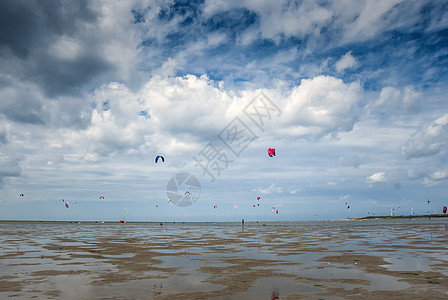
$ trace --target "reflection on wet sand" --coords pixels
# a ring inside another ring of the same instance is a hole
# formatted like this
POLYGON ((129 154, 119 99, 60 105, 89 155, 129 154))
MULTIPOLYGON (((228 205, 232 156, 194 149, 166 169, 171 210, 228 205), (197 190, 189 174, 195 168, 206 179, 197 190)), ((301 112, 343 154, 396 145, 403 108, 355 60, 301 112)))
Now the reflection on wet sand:
POLYGON ((245 223, 243 228, 239 223, 181 223, 160 225, 159 223, 127 224, 6 223, 0 223, 0 298, 78 299, 323 299, 371 298, 418 299, 446 299, 448 295, 448 266, 445 224, 443 220, 371 220, 343 222, 245 223))

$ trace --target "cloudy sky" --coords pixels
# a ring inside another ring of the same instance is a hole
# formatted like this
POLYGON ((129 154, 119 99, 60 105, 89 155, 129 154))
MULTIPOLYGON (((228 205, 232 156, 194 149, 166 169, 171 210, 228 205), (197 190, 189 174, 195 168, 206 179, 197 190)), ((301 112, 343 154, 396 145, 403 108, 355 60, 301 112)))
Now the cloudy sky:
POLYGON ((43 220, 212 221, 338 219, 355 216, 400 214, 438 212, 448 203, 448 5, 446 1, 355 0, 321 1, 220 0, 202 1, 67 1, 43 1, 8 0, 0 2, 0 204, 0 219, 43 220), (197 202, 185 208, 168 201, 167 188, 172 177, 180 173, 192 174, 200 182, 200 191, 178 181, 179 204, 191 198, 197 202), (276 148, 276 157, 267 156, 268 147, 276 148), (153 162, 156 155, 164 155, 165 162, 153 162))

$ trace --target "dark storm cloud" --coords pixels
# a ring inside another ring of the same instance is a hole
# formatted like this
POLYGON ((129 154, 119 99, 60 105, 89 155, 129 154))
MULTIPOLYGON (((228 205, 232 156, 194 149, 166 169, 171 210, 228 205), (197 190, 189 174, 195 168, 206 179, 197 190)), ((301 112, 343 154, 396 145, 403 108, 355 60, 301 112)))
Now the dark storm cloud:
POLYGON ((97 76, 112 69, 114 69, 104 61, 98 54, 93 53, 89 53, 79 57, 75 60, 69 61, 60 60, 46 55, 41 58, 28 73, 28 78, 43 88, 43 89, 49 97, 54 97, 58 95, 63 95, 78 94, 80 87, 92 80, 97 76), (45 77, 41 75, 45 73, 45 77))
POLYGON ((96 16, 89 8, 86 0, 74 1, 47 1, 39 0, 35 1, 17 0, 6 0, 0 2, 0 47, 9 49, 14 55, 22 58, 26 58, 33 54, 35 49, 47 46, 45 42, 51 40, 54 35, 75 35, 77 31, 80 22, 86 22, 91 23, 95 22, 96 16))
POLYGON ((79 1, 0 1, 0 62, 4 65, 8 64, 8 69, 1 71, 18 80, 39 85, 46 96, 55 97, 59 95, 76 94, 94 78, 111 69, 109 64, 100 53, 99 41, 95 34, 97 16, 85 0, 79 1), (61 59, 50 47, 62 38, 71 39, 79 45, 79 53, 71 59, 61 59), (86 30, 87 24, 90 30, 86 30))

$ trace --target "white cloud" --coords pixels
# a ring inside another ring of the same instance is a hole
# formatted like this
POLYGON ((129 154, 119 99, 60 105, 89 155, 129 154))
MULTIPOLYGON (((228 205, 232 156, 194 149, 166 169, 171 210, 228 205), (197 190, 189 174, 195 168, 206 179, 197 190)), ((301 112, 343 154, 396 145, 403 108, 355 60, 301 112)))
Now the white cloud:
POLYGON ((350 51, 345 54, 337 61, 335 65, 336 71, 340 73, 347 69, 352 69, 357 67, 359 63, 354 56, 351 55, 351 51, 350 51))
POLYGON ((362 3, 363 6, 360 11, 356 12, 356 19, 346 27, 346 38, 351 39, 359 39, 363 40, 375 36, 378 32, 386 29, 393 19, 391 20, 387 18, 387 14, 391 12, 393 8, 404 0, 397 0, 393 1, 387 0, 370 0, 362 3))
POLYGON ((283 193, 283 189, 280 187, 278 187, 274 184, 276 183, 271 183, 268 187, 264 188, 260 188, 258 189, 259 193, 264 194, 270 194, 279 193, 283 193))
POLYGON ((281 122, 287 126, 284 129, 280 130, 281 134, 302 137, 310 137, 313 139, 319 138, 331 133, 342 131, 350 131, 360 115, 359 102, 362 96, 362 90, 358 82, 354 82, 346 85, 342 80, 329 76, 318 76, 311 79, 303 79, 300 85, 293 88, 291 94, 286 100, 281 122))
POLYGON ((448 176, 448 171, 446 170, 438 170, 431 174, 431 179, 436 180, 442 180, 447 178, 448 176))
POLYGON ((275 2, 269 1, 252 1, 206 1, 204 8, 204 16, 209 17, 220 12, 244 8, 256 12, 260 19, 260 24, 259 32, 263 38, 270 39, 278 43, 282 38, 297 37, 303 37, 311 34, 319 36, 320 32, 318 29, 322 27, 331 20, 331 13, 328 8, 320 5, 314 1, 304 1, 299 4, 286 1, 275 2))
POLYGON ((403 108, 407 110, 414 110, 419 108, 424 95, 420 92, 416 91, 414 87, 410 85, 404 88, 402 104, 403 108))
POLYGON ((414 112, 420 108, 421 103, 423 96, 421 92, 416 91, 413 86, 406 86, 403 90, 393 87, 388 86, 383 88, 382 89, 379 96, 377 100, 373 102, 367 110, 371 112, 379 112, 385 115, 401 114, 405 114, 411 111, 414 112))
POLYGON ((374 102, 373 106, 376 107, 384 107, 386 111, 387 110, 391 108, 396 109, 398 106, 399 108, 401 92, 396 88, 392 87, 383 87, 381 91, 378 99, 374 102))
MULTIPOLYGON (((381 35, 383 32, 408 26, 412 26, 418 22, 418 18, 421 8, 426 3, 411 3, 401 0, 384 0, 354 1, 342 0, 325 2, 326 6, 314 1, 291 2, 286 0, 273 2, 266 0, 259 1, 245 0, 239 1, 215 0, 205 2, 203 12, 205 17, 210 17, 215 14, 237 9, 247 9, 256 13, 259 17, 259 27, 256 29, 263 38, 271 39, 277 43, 284 39, 295 37, 302 39, 311 37, 313 41, 309 44, 319 45, 319 41, 326 32, 335 30, 338 34, 334 34, 331 38, 337 38, 337 43, 343 44, 368 40, 381 35)), ((250 27, 250 36, 257 35, 253 27, 250 27)), ((440 20, 439 24, 447 23, 440 20)), ((430 18, 433 23, 435 18, 430 18)))
MULTIPOLYGON (((247 90, 237 95, 230 91, 223 90, 221 84, 204 76, 187 75, 183 77, 171 77, 153 76, 139 92, 132 92, 125 84, 112 82, 97 89, 88 97, 95 107, 91 112, 90 123, 85 129, 65 130, 60 131, 67 145, 79 151, 79 156, 91 162, 116 152, 145 153, 162 149, 166 153, 175 154, 190 153, 200 148, 203 143, 215 139, 218 133, 235 117, 242 113, 243 108, 260 92, 256 90, 247 90), (144 110, 145 116, 138 115, 144 110)), ((299 136, 315 139, 341 131, 350 131, 359 116, 358 102, 362 93, 358 83, 345 84, 339 79, 327 76, 319 76, 315 78, 302 81, 300 86, 293 88, 288 97, 276 91, 265 90, 282 112, 282 117, 272 124, 273 132, 277 131, 287 138, 299 136)))
POLYGON ((429 187, 435 186, 440 184, 442 182, 440 181, 430 179, 432 178, 425 177, 421 183, 426 186, 429 187))
POLYGON ((422 182, 425 186, 434 186, 440 184, 446 180, 447 178, 448 180, 448 168, 444 169, 433 172, 430 176, 424 178, 422 182))
POLYGON ((297 192, 301 192, 302 190, 302 188, 295 188, 293 189, 292 189, 288 192, 291 194, 296 194, 297 192))
POLYGON ((384 172, 378 172, 371 175, 366 178, 366 182, 370 184, 385 182, 386 180, 386 173, 384 172))
POLYGON ((448 114, 447 114, 425 125, 414 133, 408 140, 402 149, 403 156, 407 159, 425 156, 436 155, 442 155, 447 153, 448 137, 448 114))
POLYGON ((341 195, 338 199, 338 200, 343 201, 347 201, 350 197, 352 195, 341 195))
MULTIPOLYGON (((154 77, 138 92, 132 92, 126 85, 118 83, 111 83, 98 88, 90 97, 91 102, 97 107, 91 111, 90 124, 85 130, 65 130, 60 131, 67 145, 79 151, 81 156, 88 160, 95 160, 113 153, 130 151, 143 153, 162 149, 167 154, 179 154, 197 149, 199 144, 208 138, 216 136, 233 116, 234 100, 216 84, 205 76, 199 77, 190 75, 183 77, 173 77, 163 78, 158 76, 154 77), (141 111, 145 111, 145 116, 139 115, 141 111)), ((243 105, 246 101, 236 105, 243 105)))

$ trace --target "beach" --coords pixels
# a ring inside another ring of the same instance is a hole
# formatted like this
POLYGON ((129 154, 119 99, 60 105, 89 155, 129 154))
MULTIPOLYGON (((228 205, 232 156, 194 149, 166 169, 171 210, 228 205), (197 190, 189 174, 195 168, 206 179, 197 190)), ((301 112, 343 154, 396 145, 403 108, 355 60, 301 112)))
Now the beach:
POLYGON ((241 223, 131 223, 5 222, 0 222, 0 299, 218 299, 448 299, 448 219, 413 219, 294 222, 246 222, 243 227, 241 223))

